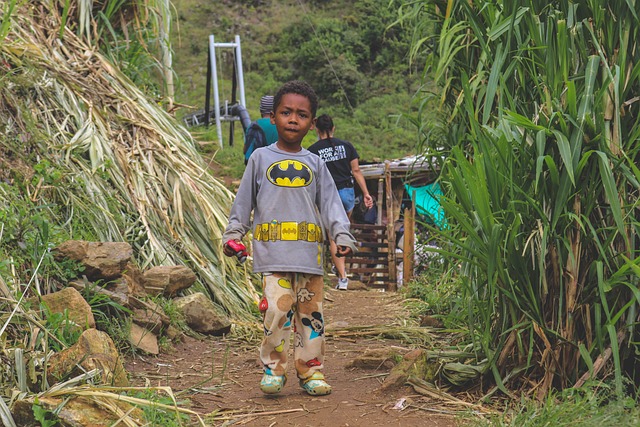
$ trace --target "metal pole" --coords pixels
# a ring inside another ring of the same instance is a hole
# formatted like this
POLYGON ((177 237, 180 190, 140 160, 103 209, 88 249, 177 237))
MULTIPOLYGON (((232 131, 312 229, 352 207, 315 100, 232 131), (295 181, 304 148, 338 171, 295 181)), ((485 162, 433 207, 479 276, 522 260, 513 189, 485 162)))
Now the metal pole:
POLYGON ((235 36, 236 50, 236 57, 238 77, 238 82, 240 94, 240 104, 246 108, 244 81, 241 49, 240 38, 239 34, 235 36))
MULTIPOLYGON (((204 125, 208 128, 210 124, 210 102, 211 94, 212 78, 211 61, 211 57, 213 53, 211 50, 213 46, 209 46, 207 61, 207 69, 205 101, 205 108, 204 125)), ((195 120, 197 123, 197 115, 193 115, 195 120)))
POLYGON ((172 68, 172 58, 169 35, 170 31, 171 15, 170 3, 169 0, 163 0, 161 10, 160 10, 162 18, 160 22, 160 35, 162 56, 163 72, 165 81, 166 95, 168 103, 168 111, 172 111, 173 107, 175 95, 172 68))
POLYGON ((220 147, 223 147, 222 133, 220 115, 220 106, 218 85, 217 68, 216 62, 215 47, 214 36, 210 34, 209 39, 211 58, 211 65, 213 78, 212 78, 214 86, 214 98, 216 126, 217 133, 220 147))

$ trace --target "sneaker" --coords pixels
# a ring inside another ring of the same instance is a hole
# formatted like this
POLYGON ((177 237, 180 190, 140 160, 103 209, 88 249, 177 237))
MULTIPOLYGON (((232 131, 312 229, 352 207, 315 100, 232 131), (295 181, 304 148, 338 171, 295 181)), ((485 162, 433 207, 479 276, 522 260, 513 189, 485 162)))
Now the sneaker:
POLYGON ((286 383, 287 380, 285 375, 280 376, 272 375, 265 373, 262 378, 260 384, 260 388, 264 394, 276 394, 280 392, 286 383))
POLYGON ((317 396, 322 396, 330 394, 332 390, 331 386, 325 381, 324 375, 320 372, 315 372, 312 376, 306 379, 301 379, 300 382, 301 387, 310 395, 317 396))
POLYGON ((338 280, 338 284, 336 285, 336 289, 341 290, 347 290, 348 288, 348 279, 346 278, 339 278, 338 280))

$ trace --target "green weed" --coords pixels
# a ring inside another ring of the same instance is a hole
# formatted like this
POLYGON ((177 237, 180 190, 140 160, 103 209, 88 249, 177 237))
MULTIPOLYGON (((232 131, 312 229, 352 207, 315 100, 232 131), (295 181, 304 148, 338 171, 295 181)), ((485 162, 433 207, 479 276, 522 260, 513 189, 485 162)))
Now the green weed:
POLYGON ((450 313, 461 297, 460 280, 453 270, 441 263, 432 263, 430 267, 425 269, 421 274, 406 284, 402 289, 407 299, 415 299, 423 303, 413 304, 417 307, 421 307, 423 312, 417 314, 430 314, 445 315, 450 313))
MULTIPOLYGON (((176 411, 169 410, 153 405, 145 405, 140 407, 143 411, 148 425, 152 426, 175 427, 182 426, 189 421, 189 417, 176 411)), ((156 391, 150 390, 134 393, 133 397, 149 400, 155 403, 164 405, 173 406, 177 404, 178 407, 182 407, 186 406, 187 402, 183 401, 174 402, 174 400, 167 396, 161 396, 156 391)))
POLYGON ((473 426, 502 426, 533 427, 552 426, 556 427, 571 426, 592 427, 609 426, 630 427, 640 425, 640 410, 632 397, 615 398, 615 392, 609 385, 601 383, 593 383, 578 389, 570 388, 558 393, 552 393, 542 402, 523 399, 515 408, 507 411, 502 415, 488 420, 471 422, 473 426))
POLYGON ((38 404, 37 398, 32 406, 32 410, 34 415, 35 420, 39 422, 41 427, 53 427, 58 426, 60 421, 59 418, 55 412, 46 409, 42 407, 38 404))
POLYGON ((57 339, 48 339, 48 347, 58 352, 76 343, 78 340, 82 332, 82 328, 77 325, 69 319, 69 313, 66 308, 63 313, 52 313, 45 305, 44 310, 46 314, 46 321, 45 325, 47 333, 54 336, 57 339))

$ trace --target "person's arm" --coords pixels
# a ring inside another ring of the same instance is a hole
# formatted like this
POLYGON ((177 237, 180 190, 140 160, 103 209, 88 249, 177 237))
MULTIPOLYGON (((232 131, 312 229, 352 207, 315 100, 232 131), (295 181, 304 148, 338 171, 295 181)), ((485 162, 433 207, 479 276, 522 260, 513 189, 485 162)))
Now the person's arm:
POLYGON ((365 205, 367 208, 371 208, 373 205, 373 199, 369 192, 363 175, 361 171, 359 166, 359 162, 358 158, 354 158, 350 163, 352 175, 362 191, 365 205))
POLYGON ((255 160, 252 155, 244 173, 229 216, 229 222, 222 238, 224 254, 230 257, 236 253, 225 245, 230 239, 239 242, 250 229, 251 225, 251 213, 254 207, 256 196, 256 185, 254 177, 255 160))
POLYGON ((323 162, 319 160, 320 166, 317 172, 317 186, 318 190, 315 202, 321 217, 323 225, 326 230, 329 237, 335 242, 338 247, 338 255, 343 256, 357 252, 356 245, 356 240, 350 232, 350 222, 344 209, 334 182, 329 171, 323 162))

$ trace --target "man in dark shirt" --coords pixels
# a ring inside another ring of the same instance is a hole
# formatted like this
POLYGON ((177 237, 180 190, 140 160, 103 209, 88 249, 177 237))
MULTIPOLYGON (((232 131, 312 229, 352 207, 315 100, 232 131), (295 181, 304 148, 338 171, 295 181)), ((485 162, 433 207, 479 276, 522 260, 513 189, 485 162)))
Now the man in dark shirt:
MULTIPOLYGON (((330 172, 335 183, 346 212, 350 219, 355 203, 354 180, 358 185, 362 192, 365 205, 368 209, 373 206, 373 200, 367 188, 365 180, 359 168, 359 156, 355 148, 350 142, 339 139, 333 137, 335 129, 332 118, 325 114, 318 117, 316 123, 316 129, 319 140, 308 148, 309 151, 319 156, 325 163, 330 172)), ((337 289, 344 290, 348 289, 348 280, 346 276, 345 259, 336 255, 336 244, 331 240, 331 253, 338 277, 337 289)))

